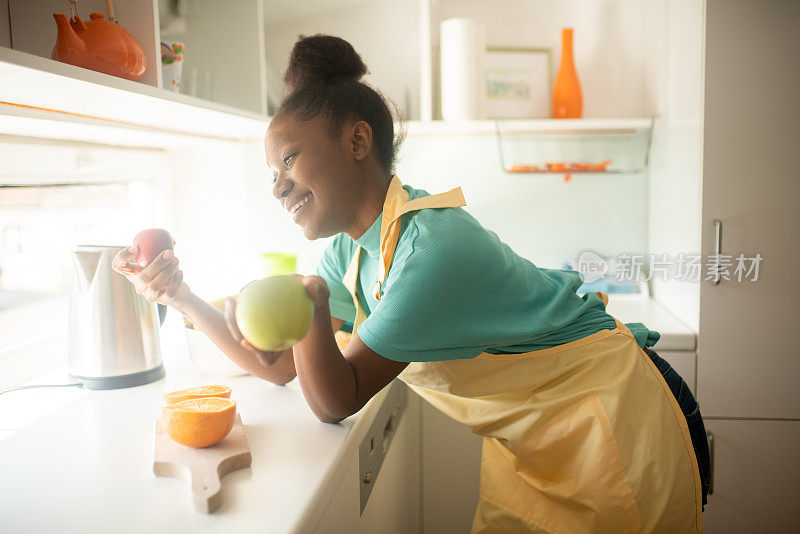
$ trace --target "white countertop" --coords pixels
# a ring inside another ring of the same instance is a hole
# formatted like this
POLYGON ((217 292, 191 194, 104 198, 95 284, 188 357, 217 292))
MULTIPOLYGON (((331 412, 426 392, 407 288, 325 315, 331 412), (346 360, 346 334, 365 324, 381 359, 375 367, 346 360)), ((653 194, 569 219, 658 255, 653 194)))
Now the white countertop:
MULTIPOLYGON (((388 388, 370 401, 360 412, 338 424, 321 423, 308 408, 297 379, 282 388, 251 376, 214 377, 198 373, 189 360, 181 324, 170 320, 162 333, 162 356, 168 376, 145 386, 105 391, 74 388, 30 389, 10 392, 0 396, 0 475, 0 531, 61 533, 152 532, 295 532, 321 512, 336 481, 357 449, 388 388), (222 506, 212 514, 203 514, 193 510, 187 481, 154 476, 152 469, 154 420, 159 416, 163 392, 209 383, 229 385, 243 421, 252 457, 252 467, 233 472, 222 479, 222 506), (21 429, 15 429, 25 418, 24 411, 34 411, 39 419, 21 429), (47 414, 48 405, 58 407, 47 414)), ((48 383, 69 382, 63 368, 35 382, 48 383)))
MULTIPOLYGON (((162 356, 168 375, 157 382, 133 388, 103 391, 74 388, 29 389, 0 394, 0 531, 17 532, 204 532, 295 532, 314 522, 331 496, 332 489, 360 443, 386 394, 385 389, 357 414, 336 425, 321 423, 308 408, 297 380, 280 387, 251 376, 216 377, 200 374, 189 361, 181 320, 173 313, 162 332, 162 356), (209 515, 196 512, 191 505, 189 484, 182 480, 154 476, 152 469, 154 420, 159 416, 163 392, 209 383, 228 385, 244 422, 253 465, 223 477, 221 508, 209 515)), ((623 322, 640 322, 662 334, 655 350, 695 350, 695 333, 655 302, 643 297, 610 295, 608 311, 623 322)), ((65 366, 37 379, 34 383, 68 383, 65 366)))

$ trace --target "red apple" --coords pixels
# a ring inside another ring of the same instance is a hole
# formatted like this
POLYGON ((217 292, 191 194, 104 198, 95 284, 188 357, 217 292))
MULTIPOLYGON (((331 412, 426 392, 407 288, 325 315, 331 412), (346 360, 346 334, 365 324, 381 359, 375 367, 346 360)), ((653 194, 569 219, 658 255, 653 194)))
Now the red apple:
POLYGON ((144 267, 156 258, 159 254, 165 250, 172 250, 175 242, 171 235, 165 229, 153 228, 139 232, 133 239, 133 244, 138 246, 138 252, 135 259, 136 263, 144 267))

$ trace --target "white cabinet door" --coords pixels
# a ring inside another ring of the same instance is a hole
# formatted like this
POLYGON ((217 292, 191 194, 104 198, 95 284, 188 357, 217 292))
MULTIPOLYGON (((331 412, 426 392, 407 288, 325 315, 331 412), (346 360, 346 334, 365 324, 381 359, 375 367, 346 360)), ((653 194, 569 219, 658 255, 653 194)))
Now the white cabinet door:
POLYGON ((704 257, 715 253, 717 243, 712 219, 722 220, 721 255, 733 255, 732 276, 739 253, 749 258, 759 254, 763 258, 756 281, 725 280, 715 286, 707 280, 701 283, 697 389, 704 416, 800 419, 800 388, 796 387, 800 368, 796 339, 800 287, 796 275, 800 259, 800 226, 798 160, 800 144, 800 63, 796 54, 800 47, 800 1, 707 0, 706 33, 702 212, 702 250, 704 257))
POLYGON ((361 514, 359 532, 366 534, 418 534, 420 530, 420 405, 422 401, 409 389, 406 406, 379 471, 365 508, 361 514))
MULTIPOLYGON (((356 452, 348 464, 345 473, 339 483, 319 522, 313 530, 313 534, 325 534, 333 532, 357 532, 359 524, 359 512, 360 508, 359 497, 359 473, 358 452, 356 452)), ((303 526, 296 531, 300 533, 307 531, 307 527, 303 526)))
POLYGON ((751 533, 800 533, 800 509, 797 504, 800 493, 800 454, 796 451, 800 438, 800 421, 720 420, 705 419, 706 428, 713 433, 713 493, 710 497, 704 513, 704 533, 709 534, 751 533))
POLYGON ((479 497, 480 463, 483 438, 474 434, 464 425, 457 422, 445 415, 425 401, 420 400, 422 407, 422 525, 424 534, 461 534, 469 532, 479 497))

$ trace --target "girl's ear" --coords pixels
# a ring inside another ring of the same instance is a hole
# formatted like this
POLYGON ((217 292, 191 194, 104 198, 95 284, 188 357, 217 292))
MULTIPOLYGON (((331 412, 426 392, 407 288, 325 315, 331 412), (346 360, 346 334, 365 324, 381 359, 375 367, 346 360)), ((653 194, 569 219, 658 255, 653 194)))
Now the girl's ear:
POLYGON ((365 159, 371 151, 372 141, 372 130, 369 124, 365 121, 358 121, 353 125, 350 142, 352 149, 352 154, 355 159, 360 161, 365 159))

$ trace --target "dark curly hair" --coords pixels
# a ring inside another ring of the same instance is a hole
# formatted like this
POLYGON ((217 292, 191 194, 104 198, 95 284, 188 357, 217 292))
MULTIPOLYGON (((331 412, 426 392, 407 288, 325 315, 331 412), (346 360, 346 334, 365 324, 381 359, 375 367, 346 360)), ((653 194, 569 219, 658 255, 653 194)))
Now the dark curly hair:
POLYGON ((350 43, 343 39, 332 35, 317 34, 310 36, 300 35, 291 52, 288 66, 283 80, 289 92, 274 114, 291 113, 300 120, 311 120, 320 115, 328 117, 330 125, 329 134, 334 138, 338 136, 344 123, 349 120, 363 120, 369 124, 373 133, 373 145, 376 149, 380 164, 389 175, 393 175, 399 147, 405 137, 404 122, 396 105, 376 90, 359 80, 369 71, 350 43), (394 131, 393 117, 387 102, 392 104, 401 126, 396 137, 394 131))

